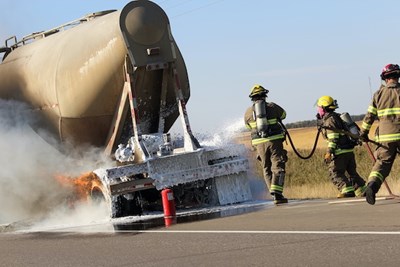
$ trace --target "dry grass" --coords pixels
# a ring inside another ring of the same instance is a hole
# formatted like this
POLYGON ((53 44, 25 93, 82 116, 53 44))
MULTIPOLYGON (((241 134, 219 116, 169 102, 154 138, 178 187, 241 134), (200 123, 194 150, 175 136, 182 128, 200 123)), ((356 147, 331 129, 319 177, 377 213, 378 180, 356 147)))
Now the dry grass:
POLYGON ((337 192, 332 184, 327 182, 321 182, 320 184, 310 185, 305 184, 303 185, 293 186, 289 186, 285 187, 285 196, 291 199, 315 199, 332 198, 336 197, 337 193, 337 192))
MULTIPOLYGON (((326 141, 320 136, 316 151, 310 159, 304 160, 297 157, 289 143, 285 144, 285 147, 288 151, 288 159, 286 170, 285 196, 291 199, 335 198, 338 192, 330 180, 327 167, 323 162, 323 158, 326 148, 326 141)), ((289 133, 297 150, 304 156, 310 154, 312 148, 316 137, 317 131, 316 127, 309 127, 311 128, 289 129, 289 133)), ((367 181, 373 162, 365 145, 355 148, 355 153, 358 167, 357 169, 360 175, 367 181)), ((400 193, 399 172, 400 174, 400 159, 396 159, 392 169, 391 174, 387 177, 386 181, 391 190, 395 194, 400 193)), ((255 159, 255 153, 249 149, 249 156, 251 168, 255 170, 258 177, 262 178, 262 173, 260 167, 255 159)), ((237 140, 249 147, 250 140, 248 132, 239 136, 237 140)), ((388 196, 389 194, 385 186, 383 184, 377 196, 388 196)), ((371 145, 372 152, 375 146, 371 145)), ((373 133, 374 129, 370 131, 373 133)))

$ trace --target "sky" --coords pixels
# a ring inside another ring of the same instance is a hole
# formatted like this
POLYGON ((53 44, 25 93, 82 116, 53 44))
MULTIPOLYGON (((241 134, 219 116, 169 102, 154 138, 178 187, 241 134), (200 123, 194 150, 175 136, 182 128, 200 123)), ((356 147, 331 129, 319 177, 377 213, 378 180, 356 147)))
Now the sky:
MULTIPOLYGON (((243 116, 246 109, 251 103, 248 96, 253 85, 260 84, 269 90, 268 101, 277 103, 287 111, 286 123, 314 119, 316 112, 315 103, 320 96, 329 95, 338 100, 339 106, 338 112, 348 112, 354 115, 365 114, 373 93, 379 88, 381 82, 379 76, 382 69, 388 63, 400 63, 400 55, 398 48, 400 37, 398 32, 400 1, 394 0, 287 0, 280 1, 259 0, 155 0, 154 2, 161 6, 169 17, 173 36, 184 58, 188 72, 191 91, 191 97, 187 105, 190 123, 194 132, 222 132, 229 126, 243 127, 243 116)), ((37 0, 30 2, 19 0, 1 0, 0 19, 0 46, 4 45, 4 40, 11 36, 16 35, 18 39, 33 32, 50 29, 93 12, 112 9, 121 9, 130 1, 109 0, 61 1, 37 0)))

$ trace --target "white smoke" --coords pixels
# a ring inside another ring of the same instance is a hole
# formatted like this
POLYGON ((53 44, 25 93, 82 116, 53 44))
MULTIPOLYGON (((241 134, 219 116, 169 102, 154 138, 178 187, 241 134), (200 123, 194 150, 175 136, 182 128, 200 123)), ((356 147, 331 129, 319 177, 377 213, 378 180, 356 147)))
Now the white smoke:
POLYGON ((99 203, 76 203, 74 209, 65 206, 61 206, 41 220, 31 225, 27 230, 28 232, 37 231, 59 230, 68 229, 68 231, 73 230, 83 232, 107 232, 115 230, 113 226, 110 222, 110 218, 107 205, 104 201, 99 203))
POLYGON ((69 188, 64 187, 55 179, 55 175, 60 174, 71 176, 75 176, 96 167, 99 163, 101 153, 93 149, 88 149, 83 153, 72 153, 68 156, 61 153, 42 139, 39 135, 30 128, 29 124, 34 122, 35 118, 25 104, 19 102, 0 100, 0 145, 2 149, 0 153, 0 223, 8 223, 17 221, 44 218, 65 205, 67 196, 71 193, 69 188))

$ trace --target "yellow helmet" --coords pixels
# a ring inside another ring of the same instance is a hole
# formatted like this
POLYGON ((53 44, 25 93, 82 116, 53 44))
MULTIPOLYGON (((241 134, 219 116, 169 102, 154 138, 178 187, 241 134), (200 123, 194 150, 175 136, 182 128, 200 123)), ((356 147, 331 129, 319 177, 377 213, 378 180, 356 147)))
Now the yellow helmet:
POLYGON ((252 87, 251 92, 249 96, 251 98, 258 95, 261 96, 266 96, 267 93, 268 95, 269 90, 266 89, 262 86, 257 84, 252 87))
POLYGON ((336 100, 335 100, 330 96, 323 96, 318 99, 317 104, 318 107, 321 107, 325 109, 329 109, 334 110, 338 108, 338 105, 336 100))

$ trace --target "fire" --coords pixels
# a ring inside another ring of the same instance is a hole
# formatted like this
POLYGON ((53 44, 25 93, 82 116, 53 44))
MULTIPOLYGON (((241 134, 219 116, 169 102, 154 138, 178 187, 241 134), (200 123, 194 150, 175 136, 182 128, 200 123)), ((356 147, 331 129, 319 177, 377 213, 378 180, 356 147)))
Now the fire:
POLYGON ((70 188, 73 195, 70 200, 71 202, 82 201, 88 201, 92 194, 93 189, 96 188, 99 190, 103 191, 103 186, 99 178, 93 172, 89 172, 81 175, 77 177, 73 177, 61 175, 55 175, 56 180, 62 184, 62 185, 70 188))

